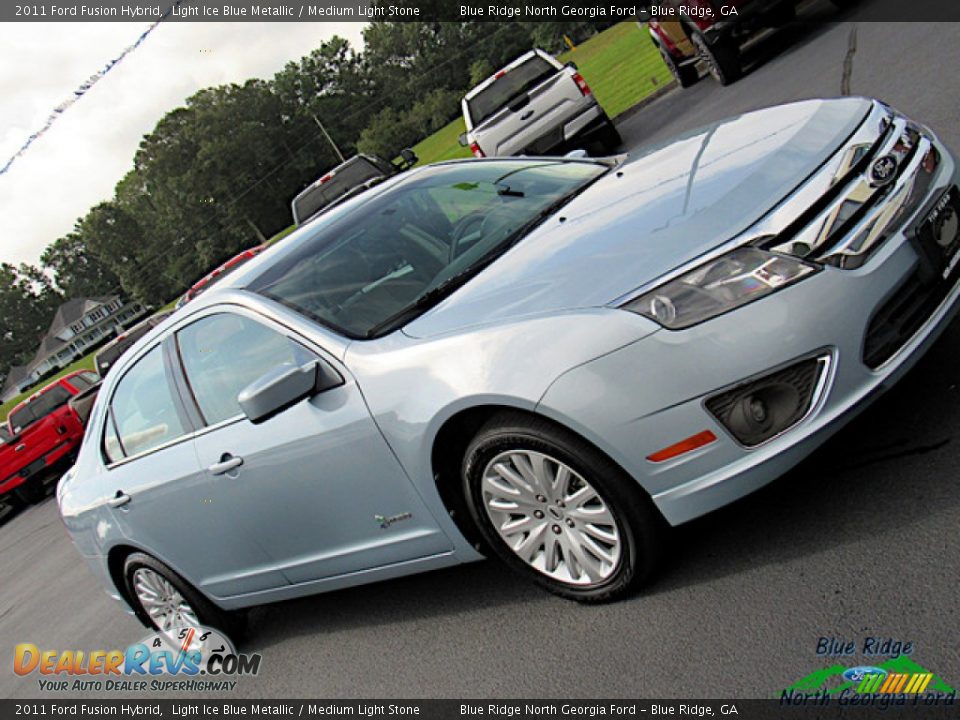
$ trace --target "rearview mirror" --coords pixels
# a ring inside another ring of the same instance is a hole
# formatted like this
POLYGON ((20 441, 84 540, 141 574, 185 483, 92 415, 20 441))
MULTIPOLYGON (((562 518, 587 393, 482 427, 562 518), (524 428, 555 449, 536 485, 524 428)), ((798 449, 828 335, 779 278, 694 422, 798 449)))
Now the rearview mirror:
POLYGON ((324 391, 343 384, 343 379, 337 371, 326 362, 318 358, 303 366, 297 366, 290 363, 284 363, 274 368, 253 382, 241 391, 238 397, 238 403, 248 419, 255 424, 261 423, 305 399, 324 391))
POLYGON ((458 137, 458 141, 461 147, 468 147, 467 134, 465 133, 461 133, 458 137))

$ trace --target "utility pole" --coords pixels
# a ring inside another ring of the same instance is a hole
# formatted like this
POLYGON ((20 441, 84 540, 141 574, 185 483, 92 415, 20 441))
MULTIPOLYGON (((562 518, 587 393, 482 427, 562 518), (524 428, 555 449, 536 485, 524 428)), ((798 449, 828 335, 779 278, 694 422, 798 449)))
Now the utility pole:
POLYGON ((333 148, 341 162, 345 162, 345 159, 335 142, 332 139, 321 122, 319 120, 314 113, 312 116, 315 122, 318 126, 327 140, 333 148))

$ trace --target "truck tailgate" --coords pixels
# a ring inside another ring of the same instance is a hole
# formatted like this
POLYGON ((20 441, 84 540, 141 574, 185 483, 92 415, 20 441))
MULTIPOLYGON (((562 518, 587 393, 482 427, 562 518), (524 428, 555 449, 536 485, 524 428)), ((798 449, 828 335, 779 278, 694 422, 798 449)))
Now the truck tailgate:
POLYGON ((487 155, 495 156, 512 155, 528 149, 544 151, 563 140, 563 125, 593 103, 592 96, 583 96, 568 69, 563 69, 548 80, 515 99, 472 131, 474 138, 487 155))

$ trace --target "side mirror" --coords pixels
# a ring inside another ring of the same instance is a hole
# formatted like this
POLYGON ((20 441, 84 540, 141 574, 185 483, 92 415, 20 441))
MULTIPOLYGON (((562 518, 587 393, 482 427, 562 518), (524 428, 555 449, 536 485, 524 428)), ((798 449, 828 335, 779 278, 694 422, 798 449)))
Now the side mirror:
POLYGON ((344 380, 336 370, 323 360, 317 359, 303 366, 297 366, 290 363, 284 363, 274 368, 253 382, 241 391, 238 397, 238 403, 248 419, 255 424, 261 423, 305 399, 324 391, 343 384, 344 380))
POLYGON ((415 152, 410 148, 406 148, 401 151, 400 156, 403 162, 404 168, 405 170, 413 166, 419 159, 415 152))
POLYGON ((575 71, 579 70, 578 69, 577 63, 571 60, 566 63, 566 67, 570 68, 575 71))
POLYGON ((464 147, 468 147, 467 134, 462 132, 458 137, 458 141, 460 146, 464 147))

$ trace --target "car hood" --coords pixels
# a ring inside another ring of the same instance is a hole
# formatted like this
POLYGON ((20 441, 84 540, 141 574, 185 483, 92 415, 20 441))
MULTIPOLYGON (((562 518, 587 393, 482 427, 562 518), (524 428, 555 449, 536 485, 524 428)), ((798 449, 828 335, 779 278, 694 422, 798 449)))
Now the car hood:
POLYGON ((425 337, 486 323, 571 309, 606 305, 725 243, 752 226, 822 165, 863 121, 871 107, 870 99, 849 98, 833 100, 812 100, 769 108, 733 117, 683 135, 665 145, 644 149, 639 157, 596 182, 460 290, 403 329, 409 336, 425 337))

